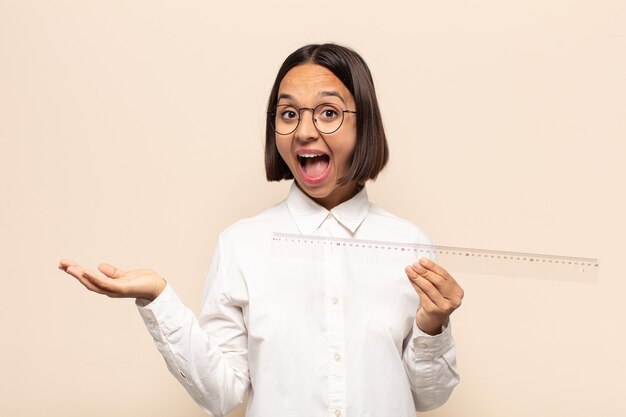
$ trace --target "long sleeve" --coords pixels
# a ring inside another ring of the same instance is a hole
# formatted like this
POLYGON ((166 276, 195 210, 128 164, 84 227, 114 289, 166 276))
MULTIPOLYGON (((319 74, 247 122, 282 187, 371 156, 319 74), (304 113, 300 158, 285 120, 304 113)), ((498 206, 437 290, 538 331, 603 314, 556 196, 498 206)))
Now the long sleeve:
POLYGON ((202 310, 199 321, 191 310, 184 306, 169 284, 166 288, 156 299, 149 303, 145 300, 138 299, 136 303, 141 316, 154 340, 155 345, 163 357, 170 371, 203 409, 216 417, 225 415, 242 402, 250 384, 247 357, 247 334, 240 303, 233 300, 231 289, 227 280, 226 262, 218 244, 211 265, 204 293, 202 310))
POLYGON ((365 190, 328 212, 293 185, 288 199, 256 216, 232 224, 220 234, 197 317, 183 305, 170 286, 152 302, 137 300, 139 311, 170 371, 204 410, 216 416, 223 416, 241 403, 248 392, 247 417, 337 416, 378 416, 415 417, 415 411, 431 409, 444 403, 459 380, 456 368, 454 343, 448 326, 437 336, 426 335, 412 324, 420 299, 402 269, 416 256, 400 242, 429 242, 426 236, 413 225, 369 203, 365 190), (381 240, 398 243, 398 251, 370 244, 381 240), (324 227, 333 237, 319 236, 324 227), (301 234, 296 240, 286 237, 301 234))
POLYGON ((444 328, 440 334, 433 336, 428 335, 423 332, 413 322, 413 329, 403 352, 403 363, 409 379, 416 411, 427 411, 438 407, 445 403, 455 387, 459 382, 459 374, 456 363, 456 352, 449 322, 444 328))

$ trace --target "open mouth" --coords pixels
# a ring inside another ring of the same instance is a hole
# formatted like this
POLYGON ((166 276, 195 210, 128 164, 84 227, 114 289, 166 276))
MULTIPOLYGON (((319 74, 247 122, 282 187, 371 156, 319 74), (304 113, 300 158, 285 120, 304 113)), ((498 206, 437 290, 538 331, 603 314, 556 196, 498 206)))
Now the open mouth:
POLYGON ((304 179, 309 182, 320 181, 327 175, 330 164, 330 158, 327 154, 319 152, 314 152, 307 153, 303 152, 297 154, 297 159, 301 169, 304 179))

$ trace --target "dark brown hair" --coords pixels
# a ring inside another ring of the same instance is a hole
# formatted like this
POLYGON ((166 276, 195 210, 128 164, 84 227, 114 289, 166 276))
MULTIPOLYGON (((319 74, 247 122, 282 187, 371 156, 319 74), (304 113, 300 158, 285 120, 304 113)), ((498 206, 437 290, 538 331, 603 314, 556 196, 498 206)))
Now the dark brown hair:
POLYGON ((273 112, 278 102, 278 90, 283 79, 289 70, 301 64, 316 64, 327 68, 345 85, 355 100, 357 116, 356 146, 347 174, 337 182, 342 185, 352 181, 362 184, 369 179, 375 179, 388 161, 389 151, 371 74, 367 65, 360 55, 349 48, 334 44, 312 44, 300 48, 287 57, 280 68, 270 94, 267 110, 265 152, 266 177, 268 181, 277 181, 294 178, 291 171, 280 155, 276 146, 275 135, 271 122, 273 112))

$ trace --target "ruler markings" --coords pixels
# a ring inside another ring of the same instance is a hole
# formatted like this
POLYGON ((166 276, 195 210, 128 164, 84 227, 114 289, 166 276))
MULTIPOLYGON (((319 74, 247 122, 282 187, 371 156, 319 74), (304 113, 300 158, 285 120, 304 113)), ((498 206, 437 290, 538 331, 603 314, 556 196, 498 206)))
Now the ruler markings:
POLYGON ((278 233, 273 233, 273 240, 277 242, 322 245, 333 245, 342 248, 350 248, 391 251, 395 253, 414 253, 417 259, 421 256, 436 257, 441 264, 450 271, 517 277, 523 277, 565 281, 584 282, 596 282, 599 275, 600 260, 595 258, 565 256, 535 253, 436 245, 339 238, 278 233))

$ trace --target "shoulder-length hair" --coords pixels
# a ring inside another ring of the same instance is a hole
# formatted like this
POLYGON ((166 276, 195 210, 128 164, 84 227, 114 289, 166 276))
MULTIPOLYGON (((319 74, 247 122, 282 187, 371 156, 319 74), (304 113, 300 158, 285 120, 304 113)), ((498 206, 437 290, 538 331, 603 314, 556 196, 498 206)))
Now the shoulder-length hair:
POLYGON ((347 173, 337 181, 341 185, 354 181, 361 185, 369 179, 375 179, 388 161, 389 151, 371 74, 367 65, 361 56, 349 48, 334 44, 312 44, 300 48, 287 57, 280 68, 271 91, 268 103, 266 125, 265 156, 266 177, 268 181, 277 181, 294 178, 291 171, 280 155, 276 145, 276 134, 272 127, 272 114, 278 102, 278 90, 283 79, 289 70, 301 64, 316 64, 327 68, 343 83, 353 96, 357 111, 356 147, 347 173))

